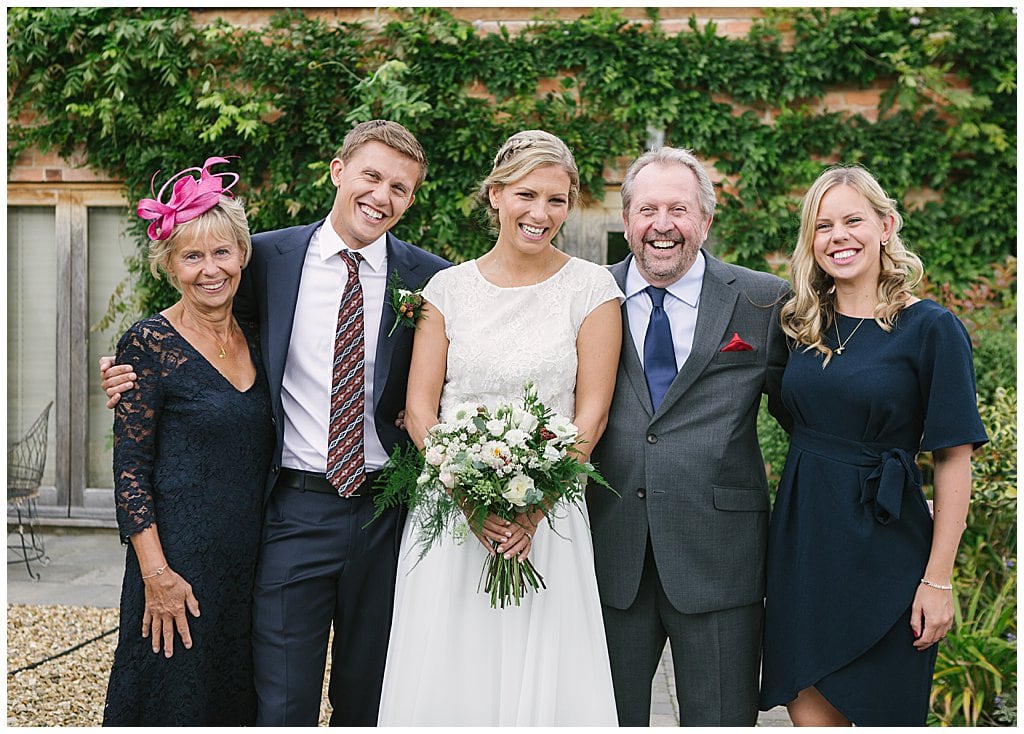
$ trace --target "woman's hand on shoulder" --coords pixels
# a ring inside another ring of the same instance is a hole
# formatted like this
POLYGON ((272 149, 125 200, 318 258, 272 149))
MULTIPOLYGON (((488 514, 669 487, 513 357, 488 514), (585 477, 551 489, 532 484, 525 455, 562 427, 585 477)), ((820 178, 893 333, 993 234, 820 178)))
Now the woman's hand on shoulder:
POLYGON ((107 408, 112 408, 119 402, 121 393, 132 389, 134 382, 137 378, 131 365, 116 365, 113 356, 104 356, 99 358, 101 385, 108 397, 107 408))

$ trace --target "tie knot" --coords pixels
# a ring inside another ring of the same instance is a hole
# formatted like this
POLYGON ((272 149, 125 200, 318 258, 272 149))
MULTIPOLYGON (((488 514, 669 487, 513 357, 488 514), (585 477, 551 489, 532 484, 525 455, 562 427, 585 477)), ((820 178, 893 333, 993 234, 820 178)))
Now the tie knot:
POLYGON ((647 291, 655 308, 663 308, 663 304, 666 293, 666 289, 653 286, 648 286, 645 290, 647 291))
POLYGON ((359 265, 364 258, 361 254, 353 250, 343 249, 341 252, 342 258, 348 269, 350 275, 354 277, 358 277, 358 273, 359 265))

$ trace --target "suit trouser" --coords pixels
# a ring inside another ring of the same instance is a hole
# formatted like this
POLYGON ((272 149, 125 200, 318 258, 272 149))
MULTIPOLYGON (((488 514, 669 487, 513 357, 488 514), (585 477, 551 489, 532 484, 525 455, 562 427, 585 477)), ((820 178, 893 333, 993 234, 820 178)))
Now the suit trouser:
POLYGON ((330 725, 376 725, 392 612, 401 519, 397 511, 390 511, 364 529, 374 515, 372 496, 348 498, 277 486, 268 503, 254 591, 253 650, 259 725, 318 725, 328 640, 333 625, 332 667, 328 694, 333 708, 330 725))
POLYGON ((620 726, 650 726, 651 684, 667 639, 671 645, 681 726, 753 726, 757 721, 760 653, 763 618, 763 603, 698 614, 684 614, 677 611, 665 595, 656 568, 649 543, 638 596, 628 609, 620 610, 602 604, 620 726))

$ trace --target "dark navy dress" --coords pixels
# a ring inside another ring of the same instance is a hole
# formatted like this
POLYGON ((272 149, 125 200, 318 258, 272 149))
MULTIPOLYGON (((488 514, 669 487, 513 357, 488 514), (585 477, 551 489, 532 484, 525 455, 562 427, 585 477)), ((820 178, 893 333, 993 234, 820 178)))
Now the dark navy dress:
POLYGON ((135 388, 121 396, 114 423, 114 470, 117 517, 123 543, 132 535, 156 523, 168 566, 190 583, 200 606, 200 617, 187 616, 194 646, 186 651, 176 631, 172 658, 153 653, 150 641, 140 636, 146 594, 134 548, 128 544, 121 602, 119 637, 104 710, 104 725, 245 725, 256 719, 251 654, 251 604, 253 579, 261 533, 263 489, 274 444, 267 381, 252 338, 247 334, 257 379, 250 389, 240 392, 159 314, 134 324, 118 343, 118 364, 132 364, 139 379, 135 388))
MULTIPOLYGON (((823 370, 820 353, 792 350, 783 378, 783 399, 795 422, 790 447, 773 510, 769 535, 761 709, 766 710, 794 699, 800 690, 814 685, 833 706, 859 726, 925 725, 937 645, 921 653, 914 648, 909 612, 930 552, 933 523, 922 491, 916 453, 967 444, 982 445, 987 439, 977 411, 971 345, 965 328, 951 312, 931 301, 920 301, 904 309, 889 334, 869 318, 823 370)), ((845 340, 861 320, 839 315, 838 327, 845 340)), ((836 348, 834 326, 828 344, 836 348)))

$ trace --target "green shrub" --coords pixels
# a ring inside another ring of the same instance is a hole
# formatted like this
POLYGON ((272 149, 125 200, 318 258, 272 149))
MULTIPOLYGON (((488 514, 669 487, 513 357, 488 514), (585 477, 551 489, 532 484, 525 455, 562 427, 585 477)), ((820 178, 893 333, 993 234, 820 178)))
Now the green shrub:
MULTIPOLYGON (((1015 724, 1015 702, 1011 713, 1004 700, 1016 700, 1016 574, 1008 575, 1000 587, 993 584, 993 576, 986 570, 968 580, 963 570, 956 575, 956 586, 966 592, 957 595, 954 629, 940 645, 931 694, 931 712, 929 723, 947 726, 971 726, 1001 724, 1015 724), (1012 715, 1013 721, 1002 721, 1012 715)), ((965 556, 993 556, 983 541, 974 546, 965 548, 961 554, 961 564, 966 564, 965 556)), ((989 561, 978 558, 978 566, 989 566, 989 561)))

